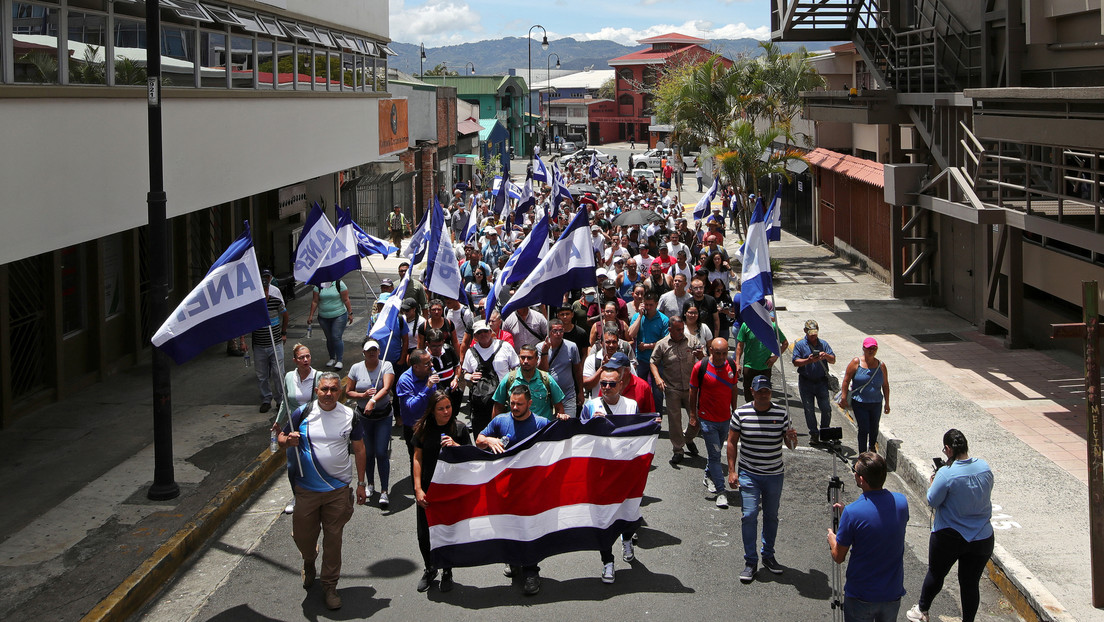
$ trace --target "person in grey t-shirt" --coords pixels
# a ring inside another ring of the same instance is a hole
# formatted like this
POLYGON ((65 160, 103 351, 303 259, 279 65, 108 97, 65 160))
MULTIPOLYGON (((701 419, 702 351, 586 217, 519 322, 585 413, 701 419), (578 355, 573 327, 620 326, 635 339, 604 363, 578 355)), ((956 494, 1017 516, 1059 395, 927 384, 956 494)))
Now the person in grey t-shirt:
POLYGON ((564 393, 564 411, 568 416, 576 417, 584 401, 582 375, 582 361, 577 345, 564 339, 565 332, 563 322, 557 318, 549 321, 549 338, 536 346, 540 355, 538 366, 540 370, 549 372, 564 393))
POLYGON ((658 311, 668 317, 676 315, 681 315, 683 306, 691 297, 686 288, 687 282, 686 276, 682 274, 676 274, 673 278, 673 289, 660 296, 658 303, 658 311))

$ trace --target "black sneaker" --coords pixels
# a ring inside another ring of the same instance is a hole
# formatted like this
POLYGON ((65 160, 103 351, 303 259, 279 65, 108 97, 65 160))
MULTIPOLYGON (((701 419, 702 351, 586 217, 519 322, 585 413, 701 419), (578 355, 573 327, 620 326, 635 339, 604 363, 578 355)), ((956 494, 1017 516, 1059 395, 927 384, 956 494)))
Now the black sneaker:
POLYGON ((810 438, 809 442, 810 446, 817 446, 821 444, 818 434, 814 433, 810 433, 810 438))
POLYGON ((673 466, 680 464, 684 460, 684 455, 681 453, 675 453, 668 462, 673 466))
POLYGON ((439 590, 442 592, 448 592, 452 590, 454 585, 452 570, 450 569, 446 569, 442 571, 441 579, 439 585, 439 590))
POLYGON ((525 576, 523 584, 523 593, 530 596, 535 595, 540 591, 541 584, 539 574, 536 572, 532 572, 525 576))
POLYGON ((514 578, 520 576, 520 567, 516 565, 506 564, 503 571, 503 575, 508 578, 514 578))
POLYGON ((437 577, 437 569, 427 568, 423 573, 423 574, 417 585, 417 592, 425 592, 429 590, 432 582, 437 577))
POLYGON ((691 441, 686 442, 686 448, 689 453, 693 456, 699 456, 699 451, 692 439, 691 441))
POLYGON ((783 573, 783 568, 777 561, 774 557, 763 557, 762 562, 765 569, 776 575, 779 575, 783 573))
POLYGON ((745 584, 749 584, 753 581, 757 566, 755 563, 748 562, 739 576, 740 581, 745 584))
POLYGON ((269 402, 264 402, 260 404, 259 411, 261 413, 268 413, 271 408, 271 403, 269 402))

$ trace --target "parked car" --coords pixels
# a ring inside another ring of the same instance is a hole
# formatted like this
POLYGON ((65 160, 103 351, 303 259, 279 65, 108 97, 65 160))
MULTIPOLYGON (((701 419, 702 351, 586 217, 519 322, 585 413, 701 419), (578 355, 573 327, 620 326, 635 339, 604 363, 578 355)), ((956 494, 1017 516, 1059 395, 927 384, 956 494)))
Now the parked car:
MULTIPOLYGON (((661 168, 663 159, 673 160, 674 156, 674 151, 670 149, 664 148, 648 150, 642 154, 633 156, 631 164, 631 168, 635 169, 648 168, 646 169, 658 170, 661 168)), ((694 160, 694 156, 683 156, 682 159, 688 170, 693 170, 694 160)))
POLYGON ((657 178, 656 172, 647 168, 636 168, 631 171, 631 175, 636 179, 644 178, 652 182, 655 182, 657 178))
POLYGON ((599 162, 605 164, 611 162, 612 156, 598 150, 589 148, 584 148, 576 151, 568 156, 566 156, 560 161, 563 163, 574 162, 578 164, 580 163, 584 165, 590 162, 592 155, 596 156, 599 162))
POLYGON ((573 153, 579 149, 575 142, 569 141, 565 141, 560 144, 560 154, 568 154, 573 153))

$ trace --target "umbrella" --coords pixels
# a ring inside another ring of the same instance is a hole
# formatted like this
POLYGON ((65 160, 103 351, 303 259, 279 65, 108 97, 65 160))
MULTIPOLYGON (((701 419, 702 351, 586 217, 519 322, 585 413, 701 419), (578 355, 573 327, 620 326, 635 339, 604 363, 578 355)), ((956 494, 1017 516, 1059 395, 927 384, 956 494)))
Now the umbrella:
POLYGON ((612 220, 613 226, 624 226, 643 225, 649 223, 664 220, 661 216, 648 209, 635 209, 623 212, 612 220))
POLYGON ((587 184, 576 184, 569 187, 568 190, 572 196, 582 195, 586 193, 597 194, 599 192, 598 188, 591 184, 587 184))

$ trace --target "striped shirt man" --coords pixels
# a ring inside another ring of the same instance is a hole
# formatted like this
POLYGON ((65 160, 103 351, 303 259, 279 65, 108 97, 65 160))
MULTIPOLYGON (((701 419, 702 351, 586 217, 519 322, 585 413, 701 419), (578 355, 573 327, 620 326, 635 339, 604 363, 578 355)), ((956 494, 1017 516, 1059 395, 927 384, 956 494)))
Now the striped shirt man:
POLYGON ((777 475, 783 473, 782 447, 785 433, 791 426, 791 421, 784 407, 773 403, 764 411, 757 411, 753 402, 749 402, 735 411, 730 422, 730 430, 739 434, 740 448, 738 465, 739 470, 758 475, 777 475))

